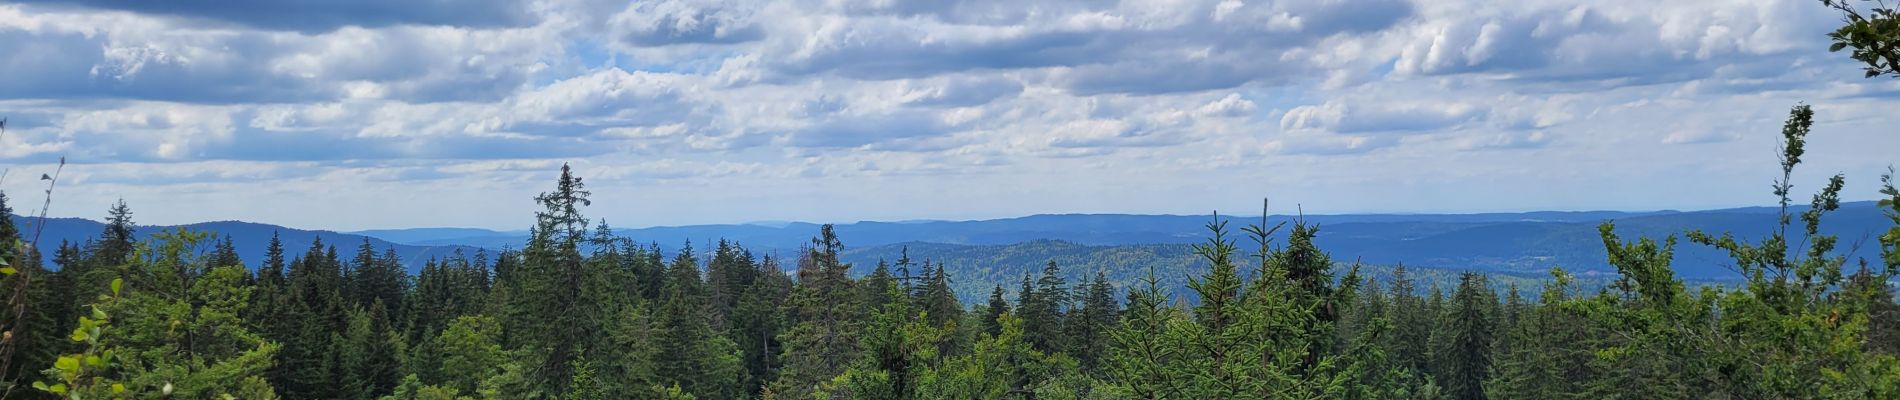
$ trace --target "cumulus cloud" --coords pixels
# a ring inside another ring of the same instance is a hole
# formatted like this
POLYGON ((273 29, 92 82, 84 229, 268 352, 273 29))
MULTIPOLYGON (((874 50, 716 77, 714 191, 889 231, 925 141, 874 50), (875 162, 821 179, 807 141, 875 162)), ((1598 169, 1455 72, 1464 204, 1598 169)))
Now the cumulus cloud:
POLYGON ((1351 105, 1335 102, 1330 102, 1320 105, 1299 106, 1289 111, 1281 118, 1281 128, 1285 130, 1317 130, 1340 133, 1420 132, 1450 127, 1467 122, 1485 115, 1486 110, 1472 105, 1451 103, 1415 104, 1371 103, 1359 105, 1351 105))
POLYGON ((216 21, 263 29, 314 32, 328 31, 347 26, 378 27, 397 25, 430 25, 488 27, 520 26, 533 23, 535 19, 525 2, 506 0, 408 1, 353 0, 300 1, 292 0, 214 1, 124 1, 102 0, 27 0, 22 2, 58 7, 64 6, 93 8, 191 19, 216 21))
POLYGON ((1573 82, 1614 85, 1650 84, 1691 80, 1711 75, 1720 67, 1751 64, 1759 60, 1776 59, 1785 63, 1788 53, 1822 47, 1828 19, 1826 9, 1795 1, 1726 1, 1704 4, 1613 1, 1584 3, 1554 2, 1523 3, 1435 2, 1422 6, 1423 19, 1417 24, 1392 32, 1391 37, 1405 42, 1392 70, 1406 75, 1491 74, 1532 81, 1573 82))
POLYGON ((910 87, 905 95, 905 104, 932 107, 962 107, 986 104, 994 100, 1019 94, 1025 87, 1017 81, 1003 77, 972 78, 966 77, 957 77, 934 82, 917 82, 910 87))
POLYGON ((1514 131, 1494 133, 1477 134, 1463 140, 1462 148, 1469 150, 1492 149, 1530 149, 1543 147, 1551 142, 1551 138, 1544 131, 1514 131))
POLYGON ((1732 132, 1725 132, 1707 129, 1689 129, 1685 130, 1678 130, 1670 133, 1662 139, 1662 143, 1667 144, 1698 144, 1717 143, 1730 141, 1738 139, 1740 136, 1732 132))
POLYGON ((691 78, 678 75, 640 71, 630 72, 616 68, 610 68, 559 81, 523 94, 511 99, 511 115, 520 120, 537 122, 625 126, 648 126, 674 122, 689 117, 693 106, 690 102, 691 78))
POLYGON ((1255 112, 1257 107, 1255 103, 1242 97, 1238 94, 1231 93, 1215 101, 1208 102, 1197 110, 1202 115, 1222 117, 1242 117, 1250 115, 1255 112))
MULTIPOLYGON (((1067 211, 1062 193, 1103 193, 1122 181, 1204 188, 1236 180, 1300 186, 1260 175, 1267 170, 1350 181, 1350 173, 1381 175, 1423 170, 1563 167, 1615 157, 1698 161, 1713 171, 1743 171, 1723 152, 1768 145, 1750 129, 1773 129, 1778 114, 1797 99, 1822 105, 1824 125, 1852 143, 1839 170, 1891 163, 1875 150, 1900 146, 1882 130, 1897 121, 1889 110, 1900 83, 1859 80, 1856 65, 1827 52, 1824 34, 1837 18, 1803 0, 1677 2, 1561 0, 1538 2, 1364 0, 1282 1, 1199 0, 1045 1, 746 0, 377 2, 265 2, 242 7, 219 3, 36 0, 1 4, 0 117, 12 118, 0 145, 0 162, 36 168, 67 155, 102 187, 159 202, 216 201, 192 194, 258 180, 285 180, 263 196, 298 196, 294 201, 349 200, 314 194, 343 182, 370 181, 364 190, 521 191, 564 161, 595 170, 602 182, 655 187, 650 193, 691 193, 705 181, 740 182, 726 205, 766 195, 817 196, 815 181, 880 194, 952 186, 971 196, 1010 197, 992 181, 1051 182, 1052 189, 1001 213, 1067 211), (140 181, 138 165, 162 172, 140 181)), ((638 194, 704 208, 705 196, 638 194)), ((502 206, 469 205, 469 215, 498 215, 502 206)), ((870 200, 840 199, 824 209, 849 209, 870 200)), ((1485 184, 1449 173, 1440 184, 1485 184)), ((1175 204, 1169 190, 1143 204, 1175 204)))
POLYGON ((620 41, 632 46, 662 46, 684 44, 729 44, 760 40, 764 34, 763 30, 754 20, 755 11, 729 2, 707 2, 675 0, 630 3, 625 9, 610 18, 609 26, 620 41))
POLYGON ((231 30, 196 26, 177 26, 154 16, 117 13, 91 14, 62 9, 41 13, 16 5, 0 5, 0 51, 32 57, 12 57, 0 62, 0 72, 8 76, 32 76, 36 79, 10 79, 0 83, 0 98, 108 98, 202 103, 287 102, 325 101, 346 98, 384 98, 422 102, 445 101, 492 101, 515 91, 546 66, 542 59, 559 53, 559 47, 547 47, 548 33, 529 29, 486 30, 452 27, 347 28, 315 34, 231 30))
POLYGON ((1393 137, 1372 136, 1350 136, 1307 134, 1290 134, 1268 141, 1263 147, 1270 153, 1293 155, 1311 155, 1324 156, 1361 154, 1395 145, 1398 141, 1393 137))
POLYGON ((784 137, 784 143, 790 146, 808 148, 850 148, 869 145, 887 141, 901 141, 942 135, 952 132, 953 128, 930 113, 905 111, 887 114, 833 116, 801 129, 794 130, 784 137))

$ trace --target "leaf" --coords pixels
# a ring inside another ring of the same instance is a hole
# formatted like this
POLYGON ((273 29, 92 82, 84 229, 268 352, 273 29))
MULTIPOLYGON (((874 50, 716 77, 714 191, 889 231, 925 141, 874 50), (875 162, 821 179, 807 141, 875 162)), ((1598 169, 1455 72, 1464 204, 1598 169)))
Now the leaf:
POLYGON ((36 389, 44 391, 50 391, 50 389, 44 382, 34 381, 31 386, 36 389))
POLYGON ((87 365, 91 365, 97 367, 103 367, 105 363, 103 359, 98 356, 87 356, 85 360, 87 365))
POLYGON ((71 357, 61 357, 55 361, 55 368, 61 370, 71 371, 79 369, 80 364, 78 359, 71 357))
POLYGON ((110 287, 112 292, 115 296, 120 294, 122 286, 122 279, 116 278, 111 282, 110 287))
POLYGON ((90 338, 90 336, 86 330, 81 329, 73 331, 70 337, 72 341, 79 342, 83 342, 90 338))
POLYGON ((125 387, 123 384, 115 383, 111 387, 111 391, 115 394, 121 393, 125 391, 125 387))
POLYGON ((67 392, 67 387, 63 384, 55 384, 46 390, 58 394, 63 394, 67 392))
POLYGON ((108 320, 108 316, 106 312, 103 311, 103 309, 97 307, 93 307, 92 318, 96 320, 103 321, 108 320))
POLYGON ((1847 44, 1843 42, 1836 42, 1829 47, 1829 52, 1837 52, 1845 48, 1847 44))
POLYGON ((0 266, 0 275, 12 275, 18 272, 15 268, 8 266, 0 266))

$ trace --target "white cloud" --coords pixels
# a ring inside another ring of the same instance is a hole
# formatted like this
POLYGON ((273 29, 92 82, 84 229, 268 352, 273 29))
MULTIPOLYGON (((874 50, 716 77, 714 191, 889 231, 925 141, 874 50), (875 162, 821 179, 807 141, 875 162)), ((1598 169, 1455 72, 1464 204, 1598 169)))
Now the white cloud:
POLYGON ((1422 132, 1451 127, 1485 116, 1488 110, 1473 105, 1457 103, 1395 103, 1369 102, 1352 105, 1336 102, 1329 102, 1321 105, 1300 106, 1289 111, 1281 118, 1281 129, 1290 131, 1303 130, 1316 130, 1339 133, 1422 132))
POLYGON ((1231 93, 1226 96, 1202 106, 1198 111, 1201 115, 1224 117, 1242 117, 1252 114, 1256 109, 1255 103, 1242 97, 1235 93, 1231 93))
MULTIPOLYGON (((316 202, 361 200, 322 192, 341 186, 394 199, 374 215, 310 218, 311 224, 486 224, 480 217, 517 212, 550 169, 569 161, 607 186, 600 192, 683 208, 678 214, 614 209, 614 221, 721 222, 730 219, 848 219, 983 206, 987 216, 1073 210, 1076 204, 1127 212, 1203 211, 1210 199, 1254 197, 1232 181, 1310 190, 1315 202, 1376 209, 1368 194, 1425 190, 1415 182, 1470 186, 1471 197, 1414 207, 1538 208, 1523 182, 1582 187, 1602 183, 1589 176, 1516 176, 1518 186, 1495 186, 1482 171, 1594 168, 1595 173, 1641 175, 1647 163, 1681 163, 1688 178, 1754 189, 1744 155, 1764 154, 1785 107, 1806 100, 1821 110, 1820 136, 1858 144, 1816 148, 1843 159, 1831 167, 1856 175, 1891 162, 1891 100, 1900 96, 1900 83, 1860 80, 1854 64, 1826 51, 1824 32, 1837 21, 1823 8, 1802 0, 1637 1, 1276 1, 1186 0, 1052 1, 725 0, 476 2, 454 7, 385 4, 355 15, 332 5, 276 5, 278 13, 74 0, 0 5, 0 54, 0 82, 0 115, 14 118, 0 144, 0 162, 32 169, 67 155, 95 194, 151 204, 156 218, 193 219, 216 207, 235 213, 221 218, 269 219, 276 214, 195 191, 345 212, 316 202), (484 198, 443 210, 401 202, 416 189, 484 198), (784 214, 729 216, 721 210, 757 198, 785 198, 760 211, 784 214), (1132 183, 1179 189, 1113 192, 1132 183), (1385 179, 1434 170, 1430 178, 1385 179)), ((1685 194, 1691 204, 1721 204, 1738 190, 1685 194)), ((1628 185, 1667 185, 1658 179, 1634 178, 1628 185)))

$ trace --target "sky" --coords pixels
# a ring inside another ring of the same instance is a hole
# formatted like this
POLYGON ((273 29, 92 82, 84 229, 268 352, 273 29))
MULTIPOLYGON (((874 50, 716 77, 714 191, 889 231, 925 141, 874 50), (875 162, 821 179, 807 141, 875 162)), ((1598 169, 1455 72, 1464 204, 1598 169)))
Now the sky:
POLYGON ((1296 204, 1307 213, 1698 209, 1771 204, 1778 130, 1791 105, 1812 104, 1818 120, 1795 192, 1808 194, 1833 172, 1848 175, 1847 199, 1874 199, 1879 175, 1900 159, 1900 78, 1863 79, 1858 64, 1825 48, 1839 18, 1813 0, 1288 0, 1018 1, 1014 0, 300 1, 25 0, 0 3, 0 162, 8 172, 0 184, 23 214, 38 209, 47 175, 65 158, 49 214, 98 219, 117 198, 130 204, 139 223, 166 224, 233 219, 337 230, 446 226, 523 229, 533 221, 533 195, 550 189, 562 163, 571 164, 593 193, 588 215, 622 227, 780 220, 829 221, 997 218, 1043 213, 1257 213, 1262 196, 1287 213, 1296 204))

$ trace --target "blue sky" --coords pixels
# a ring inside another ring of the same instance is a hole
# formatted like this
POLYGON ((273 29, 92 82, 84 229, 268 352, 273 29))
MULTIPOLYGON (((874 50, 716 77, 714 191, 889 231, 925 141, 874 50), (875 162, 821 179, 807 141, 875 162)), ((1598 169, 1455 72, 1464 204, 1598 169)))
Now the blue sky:
POLYGON ((51 214, 98 218, 114 199, 124 198, 146 224, 238 219, 326 229, 450 226, 520 229, 532 219, 532 195, 547 188, 561 163, 573 163, 595 194, 591 215, 624 227, 794 219, 816 221, 986 218, 1062 212, 1172 213, 1253 212, 1261 195, 1317 213, 1702 208, 1768 204, 1776 132, 1790 105, 1813 104, 1819 116, 1809 164, 1796 187, 1811 190, 1823 174, 1847 173, 1850 199, 1874 198, 1877 177, 1900 155, 1900 79, 1862 79, 1855 63, 1824 51, 1835 17, 1812 0, 1587 0, 1499 1, 1449 0, 793 1, 192 1, 33 0, 0 4, 0 114, 10 118, 0 153, 16 208, 40 200, 36 177, 61 156, 70 161, 51 214))

